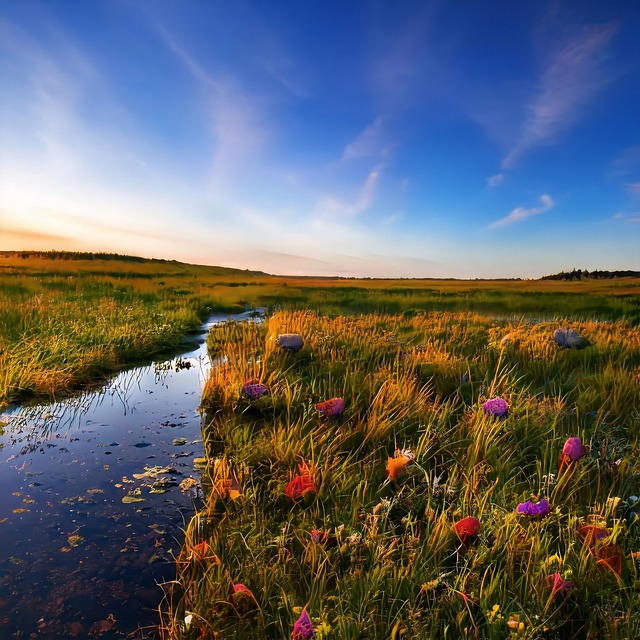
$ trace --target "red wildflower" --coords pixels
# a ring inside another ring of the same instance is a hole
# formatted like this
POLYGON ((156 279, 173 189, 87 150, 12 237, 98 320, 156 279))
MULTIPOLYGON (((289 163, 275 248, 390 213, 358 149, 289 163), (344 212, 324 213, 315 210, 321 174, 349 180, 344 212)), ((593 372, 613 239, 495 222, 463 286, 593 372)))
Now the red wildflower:
POLYGON ((606 528, 595 525, 581 525, 577 531, 578 535, 584 540, 585 544, 591 545, 595 545, 595 541, 605 538, 610 534, 606 528))
POLYGON ((326 417, 333 418, 338 417, 344 412, 344 399, 341 397, 337 397, 319 403, 315 405, 316 410, 326 417))
POLYGON ((461 542, 465 544, 473 539, 480 533, 481 527, 480 521, 476 518, 472 516, 468 516, 459 521, 454 524, 454 530, 461 542))
POLYGON ((313 475, 313 468, 304 462, 299 465, 299 474, 288 483, 285 489, 285 495, 294 501, 296 501, 308 493, 315 493, 316 491, 313 475))
POLYGON ((207 541, 202 541, 193 547, 191 551, 192 557, 199 561, 203 561, 207 559, 213 559, 219 561, 217 557, 211 548, 207 541))
POLYGON ((597 563, 614 572, 617 576, 621 576, 622 570, 622 557, 619 548, 615 545, 609 544, 600 547, 596 549, 596 557, 598 558, 597 563))

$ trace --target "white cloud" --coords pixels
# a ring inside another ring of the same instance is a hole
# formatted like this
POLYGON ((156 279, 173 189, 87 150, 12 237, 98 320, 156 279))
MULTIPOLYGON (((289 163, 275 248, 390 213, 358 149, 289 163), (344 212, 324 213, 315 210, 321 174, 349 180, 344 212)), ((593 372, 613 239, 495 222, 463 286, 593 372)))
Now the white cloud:
POLYGON ((496 187, 500 185, 504 180, 505 176, 505 174, 501 173, 494 175, 487 178, 487 186, 490 187, 496 187))
POLYGON ((518 207, 514 209, 505 217, 490 224, 489 227, 497 227, 506 226, 535 215, 544 213, 550 210, 554 205, 552 198, 548 195, 544 194, 539 197, 542 206, 532 208, 518 207))
POLYGON ((579 33, 555 51, 540 78, 534 96, 526 106, 527 112, 520 137, 502 161, 502 167, 506 169, 512 168, 523 154, 536 146, 553 143, 562 132, 577 121, 590 101, 612 80, 613 75, 605 69, 606 50, 616 31, 615 26, 610 24, 585 27, 579 33))

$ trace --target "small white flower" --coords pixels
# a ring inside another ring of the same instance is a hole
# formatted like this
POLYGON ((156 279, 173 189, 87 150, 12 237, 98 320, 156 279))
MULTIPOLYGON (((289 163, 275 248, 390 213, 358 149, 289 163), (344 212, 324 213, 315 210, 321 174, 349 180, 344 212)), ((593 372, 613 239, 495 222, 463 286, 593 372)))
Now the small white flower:
POLYGON ((362 538, 361 534, 356 532, 347 537, 347 543, 351 546, 355 546, 361 543, 362 538))

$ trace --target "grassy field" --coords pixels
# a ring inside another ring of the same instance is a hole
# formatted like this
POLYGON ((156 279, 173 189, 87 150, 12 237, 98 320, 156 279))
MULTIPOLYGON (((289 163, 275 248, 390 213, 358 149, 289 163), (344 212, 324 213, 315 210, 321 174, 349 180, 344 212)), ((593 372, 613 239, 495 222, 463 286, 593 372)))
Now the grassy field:
POLYGON ((213 369, 203 395, 207 465, 203 480, 208 506, 189 523, 161 632, 173 640, 291 637, 297 617, 308 612, 318 639, 383 638, 640 638, 640 561, 638 431, 640 427, 640 280, 532 281, 362 280, 279 277, 247 271, 130 258, 28 255, 0 254, 0 404, 34 396, 57 396, 177 345, 208 313, 266 306, 271 310, 265 324, 225 324, 209 336, 209 351, 223 363, 213 369), (560 350, 550 338, 558 325, 577 329, 593 343, 583 351, 560 350), (577 461, 559 464, 566 438, 579 436, 589 451, 577 461), (284 353, 275 343, 277 334, 294 331, 302 335, 306 346, 297 354, 284 353), (344 398, 345 413, 336 419, 323 418, 314 405, 335 396, 344 398), (498 395, 511 407, 506 419, 485 416, 482 403, 498 395), (241 392, 244 381, 256 377, 270 392, 252 403, 241 392), (526 500, 550 506, 546 517, 528 517, 515 511, 526 500), (510 345, 500 346, 505 334, 512 333, 510 345))
POLYGON ((70 256, 32 254, 24 257, 10 251, 0 253, 0 405, 31 396, 59 395, 179 344, 185 335, 212 311, 241 311, 248 307, 319 309, 331 314, 373 312, 415 314, 422 310, 474 311, 512 317, 524 315, 546 318, 568 315, 579 318, 614 319, 623 317, 636 324, 640 322, 640 279, 629 279, 574 282, 537 281, 370 280, 276 277, 261 273, 156 260, 70 256))
POLYGON ((553 638, 628 639, 640 637, 640 557, 638 432, 640 428, 640 329, 625 321, 561 321, 586 336, 593 345, 581 351, 559 349, 550 337, 559 322, 512 322, 476 314, 441 312, 330 317, 309 311, 275 311, 264 324, 228 323, 212 331, 208 344, 213 357, 226 357, 211 373, 202 398, 209 415, 203 434, 208 462, 203 478, 208 504, 189 524, 163 628, 164 638, 188 640, 215 638, 291 638, 296 620, 306 611, 315 629, 315 639, 388 638, 553 638), (296 355, 281 351, 274 338, 284 332, 299 332, 306 345, 296 355), (578 436, 589 450, 573 462, 560 463, 564 442, 578 436), (314 405, 335 396, 344 398, 345 412, 337 418, 325 418, 314 405), (270 393, 252 402, 241 394, 244 381, 258 378, 270 393), (497 396, 510 405, 507 418, 486 416, 482 403, 497 396), (518 514, 517 505, 529 500, 539 507, 547 500, 550 512, 542 518, 518 514), (512 342, 503 348, 499 341, 511 332, 512 342), (469 527, 469 517, 478 518, 479 530, 469 527))

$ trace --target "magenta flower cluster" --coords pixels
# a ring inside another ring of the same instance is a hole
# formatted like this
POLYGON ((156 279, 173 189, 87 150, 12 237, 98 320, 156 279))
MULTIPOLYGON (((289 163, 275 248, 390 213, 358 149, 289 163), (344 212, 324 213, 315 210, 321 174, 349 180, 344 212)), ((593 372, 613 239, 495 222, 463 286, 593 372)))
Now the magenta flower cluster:
POLYGON ((499 397, 495 397, 488 400, 483 404, 483 409, 485 414, 494 416, 499 417, 504 417, 508 414, 509 406, 505 400, 499 397))
POLYGON ((314 637, 314 630, 310 619, 305 608, 298 619, 294 624, 292 636, 293 640, 309 640, 314 637))
POLYGON ((568 462, 574 462, 578 460, 586 454, 587 450, 582 444, 580 437, 569 437, 566 441, 563 447, 562 454, 563 458, 568 462))
POLYGON ((574 586, 574 583, 569 581, 564 580, 561 574, 556 572, 546 577, 547 586, 552 588, 552 595, 565 592, 574 586))

